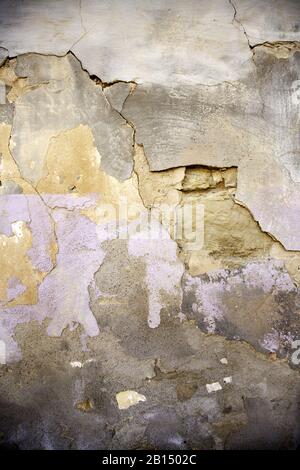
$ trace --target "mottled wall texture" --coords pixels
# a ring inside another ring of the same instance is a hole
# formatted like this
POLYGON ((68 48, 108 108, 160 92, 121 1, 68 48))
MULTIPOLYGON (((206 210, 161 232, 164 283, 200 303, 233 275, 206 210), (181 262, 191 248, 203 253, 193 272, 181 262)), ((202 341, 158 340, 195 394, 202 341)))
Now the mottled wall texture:
POLYGON ((32 449, 296 449, 300 442, 300 0, 0 0, 0 448, 32 449))

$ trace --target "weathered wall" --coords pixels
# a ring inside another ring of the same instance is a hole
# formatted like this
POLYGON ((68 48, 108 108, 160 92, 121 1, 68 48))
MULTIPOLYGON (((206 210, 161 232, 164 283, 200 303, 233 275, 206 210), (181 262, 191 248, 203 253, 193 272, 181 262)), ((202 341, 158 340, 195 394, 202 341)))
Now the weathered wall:
POLYGON ((7 447, 57 449, 122 448, 195 449, 296 448, 300 441, 300 351, 300 140, 300 2, 296 0, 148 0, 70 0, 36 1, 0 1, 0 446, 7 447), (178 214, 183 215, 181 233, 178 214))

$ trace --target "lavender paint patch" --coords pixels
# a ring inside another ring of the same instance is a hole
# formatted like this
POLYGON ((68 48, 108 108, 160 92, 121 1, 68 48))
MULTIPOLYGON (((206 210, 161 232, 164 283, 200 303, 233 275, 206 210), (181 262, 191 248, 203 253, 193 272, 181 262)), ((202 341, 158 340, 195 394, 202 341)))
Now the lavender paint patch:
POLYGON ((105 256, 105 252, 101 249, 101 241, 98 237, 95 224, 75 211, 71 213, 63 209, 56 209, 53 214, 57 229, 58 249, 57 264, 55 268, 46 278, 40 287, 39 293, 40 297, 40 308, 45 311, 45 315, 53 318, 48 328, 48 334, 52 336, 59 336, 66 327, 72 327, 73 322, 79 322, 89 336, 96 336, 99 332, 97 323, 90 309, 88 287, 93 282, 94 274, 101 264, 105 256))
POLYGON ((10 301, 14 300, 15 299, 25 292, 26 288, 16 277, 14 277, 9 280, 7 288, 7 300, 10 301))
POLYGON ((54 227, 49 212, 49 210, 39 196, 35 195, 27 195, 28 209, 30 216, 30 224, 29 224, 32 234, 32 246, 28 253, 29 256, 37 270, 44 272, 49 272, 53 267, 53 263, 51 257, 51 245, 55 244, 54 227))
MULTIPOLYGON (((8 344, 8 361, 20 359, 20 352, 13 338, 14 329, 17 324, 36 320, 40 323, 47 317, 52 318, 47 331, 50 336, 60 336, 64 328, 69 328, 72 332, 79 324, 83 326, 86 336, 96 336, 99 332, 99 328, 90 308, 89 288, 94 282, 94 274, 99 268, 105 257, 105 253, 101 246, 104 241, 110 238, 111 234, 105 227, 98 226, 85 216, 80 213, 80 209, 75 206, 72 211, 60 208, 52 210, 52 217, 55 224, 58 247, 58 252, 55 266, 40 284, 38 291, 38 303, 34 305, 24 305, 2 308, 0 315, 0 338, 8 344)), ((32 255, 35 260, 43 261, 43 247, 48 245, 48 237, 51 221, 50 217, 42 202, 37 197, 27 198, 31 212, 30 225, 36 237, 36 241, 40 243, 41 251, 32 249, 32 255), (43 222, 46 230, 43 232, 43 222)), ((20 291, 21 287, 11 280, 9 288, 11 297, 20 291)), ((65 196, 64 206, 69 207, 68 196, 65 196)))
POLYGON ((291 348, 292 345, 295 338, 291 333, 285 334, 283 332, 272 329, 269 333, 265 334, 265 335, 261 341, 261 344, 263 348, 270 352, 276 352, 282 348, 282 347, 286 347, 291 348))
POLYGON ((23 194, 7 194, 5 195, 0 195, 0 233, 9 236, 13 236, 13 224, 20 221, 25 222, 31 230, 32 240, 32 245, 28 252, 28 255, 32 262, 34 267, 39 271, 43 272, 47 272, 51 270, 53 266, 50 252, 51 244, 55 243, 54 228, 47 207, 38 195, 34 194, 27 195, 23 194))
POLYGON ((149 304, 148 325, 152 328, 158 327, 160 323, 160 313, 167 303, 166 296, 171 296, 177 299, 179 311, 182 299, 181 280, 184 270, 183 264, 178 260, 177 253, 177 245, 158 221, 153 220, 148 229, 131 236, 128 243, 128 251, 131 256, 141 257, 146 263, 146 282, 148 290, 148 300, 149 304))
POLYGON ((0 194, 0 233, 9 236, 13 236, 12 228, 12 224, 17 221, 23 221, 29 224, 30 220, 30 215, 28 210, 27 199, 23 194, 0 194))
POLYGON ((17 324, 23 323, 24 319, 22 318, 22 314, 15 313, 14 315, 9 315, 9 312, 4 312, 0 310, 0 340, 5 344, 6 354, 6 363, 17 362, 22 358, 22 354, 19 346, 14 338, 14 331, 17 324))
POLYGON ((183 311, 189 319, 197 319, 199 328, 208 333, 220 334, 230 339, 243 340, 251 343, 256 349, 266 352, 276 352, 281 356, 285 356, 291 347, 293 338, 298 337, 300 333, 298 324, 297 293, 298 291, 289 275, 285 270, 281 261, 273 260, 262 262, 251 262, 239 269, 224 269, 200 276, 193 277, 186 273, 183 279, 183 311))

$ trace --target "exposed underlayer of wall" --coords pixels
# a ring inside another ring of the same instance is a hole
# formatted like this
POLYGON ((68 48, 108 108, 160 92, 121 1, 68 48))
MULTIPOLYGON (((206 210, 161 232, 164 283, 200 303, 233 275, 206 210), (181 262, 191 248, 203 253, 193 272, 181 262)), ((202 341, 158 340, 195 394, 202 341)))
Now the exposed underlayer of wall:
POLYGON ((300 444, 300 329, 300 3, 296 0, 196 0, 114 1, 74 0, 48 1, 0 1, 0 443, 0 447, 59 449, 202 449, 295 448, 300 444), (176 224, 165 215, 165 208, 185 216, 184 232, 178 237, 176 224), (201 208, 201 224, 196 226, 193 209, 201 208))

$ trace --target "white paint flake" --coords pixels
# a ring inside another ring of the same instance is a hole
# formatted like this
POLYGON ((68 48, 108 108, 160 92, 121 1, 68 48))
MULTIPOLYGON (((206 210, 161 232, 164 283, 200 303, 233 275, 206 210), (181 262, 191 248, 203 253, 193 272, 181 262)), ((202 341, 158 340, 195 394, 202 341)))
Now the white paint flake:
POLYGON ((226 384, 232 383, 232 377, 230 376, 226 377, 225 376, 223 380, 225 384, 226 384))
POLYGON ((222 390, 222 387, 220 383, 218 382, 213 382, 215 383, 207 384, 206 383, 206 388, 208 393, 216 392, 217 391, 222 390))

